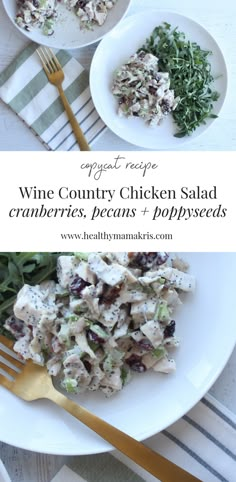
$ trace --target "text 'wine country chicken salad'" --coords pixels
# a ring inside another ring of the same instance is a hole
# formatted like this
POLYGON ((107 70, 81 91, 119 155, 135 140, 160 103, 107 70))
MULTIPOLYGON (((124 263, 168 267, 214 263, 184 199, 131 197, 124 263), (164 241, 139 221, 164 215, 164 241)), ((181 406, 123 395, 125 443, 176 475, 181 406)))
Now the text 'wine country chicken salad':
POLYGON ((94 252, 88 253, 63 254, 57 258, 57 281, 49 280, 33 286, 26 284, 19 291, 13 310, 14 314, 6 320, 5 327, 15 338, 14 350, 25 359, 32 359, 35 363, 46 365, 50 374, 59 378, 62 388, 69 392, 76 393, 88 390, 100 390, 109 396, 121 390, 130 380, 132 371, 141 372, 151 369, 156 372, 169 373, 175 370, 175 362, 171 355, 172 350, 180 344, 175 334, 174 310, 181 304, 180 296, 181 292, 192 292, 195 286, 195 278, 187 272, 188 266, 183 259, 159 252, 94 252))

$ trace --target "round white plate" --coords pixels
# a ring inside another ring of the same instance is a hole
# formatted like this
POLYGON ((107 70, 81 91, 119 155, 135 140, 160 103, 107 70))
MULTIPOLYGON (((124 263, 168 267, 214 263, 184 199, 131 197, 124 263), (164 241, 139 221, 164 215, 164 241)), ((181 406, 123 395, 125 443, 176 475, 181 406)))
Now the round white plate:
MULTIPOLYGON (((197 284, 195 293, 186 295, 184 304, 180 306, 175 317, 177 324, 177 335, 181 340, 180 347, 173 352, 177 365, 176 373, 167 375, 150 372, 135 375, 130 383, 119 393, 112 398, 107 399, 100 393, 87 393, 73 398, 100 417, 139 440, 142 440, 164 429, 182 416, 196 404, 208 390, 222 371, 233 349, 236 339, 236 325, 235 321, 236 305, 235 288, 236 253, 189 253, 180 255, 190 263, 190 272, 196 276, 197 284)), ((111 450, 111 446, 81 424, 77 420, 49 401, 23 402, 0 386, 0 440, 9 444, 38 452, 69 455, 98 453, 111 450)))
POLYGON ((175 13, 159 10, 148 10, 126 18, 100 43, 94 55, 90 72, 90 84, 93 101, 98 112, 102 119, 113 132, 126 141, 143 148, 158 149, 174 149, 200 135, 216 119, 208 119, 205 125, 198 127, 191 136, 180 138, 173 137, 176 130, 171 116, 167 116, 159 126, 152 128, 145 124, 142 119, 135 117, 130 118, 118 117, 117 112, 117 100, 113 95, 111 91, 112 80, 114 72, 121 65, 144 44, 146 39, 150 36, 154 28, 164 22, 168 22, 173 28, 177 27, 186 34, 186 38, 199 44, 202 49, 211 50, 213 55, 209 57, 212 67, 212 73, 216 79, 213 86, 220 94, 219 100, 214 103, 213 113, 218 115, 225 98, 227 87, 227 70, 222 52, 213 38, 203 27, 191 19, 175 13))
POLYGON ((31 40, 39 44, 58 49, 76 49, 99 41, 102 37, 113 29, 117 25, 127 12, 130 5, 130 0, 119 0, 110 11, 105 22, 102 26, 96 26, 91 30, 81 30, 79 26, 79 20, 73 12, 68 10, 62 3, 58 2, 58 17, 54 25, 54 33, 50 36, 45 36, 40 29, 35 28, 28 32, 26 30, 19 28, 15 22, 16 10, 16 0, 2 0, 6 13, 17 29, 31 40))

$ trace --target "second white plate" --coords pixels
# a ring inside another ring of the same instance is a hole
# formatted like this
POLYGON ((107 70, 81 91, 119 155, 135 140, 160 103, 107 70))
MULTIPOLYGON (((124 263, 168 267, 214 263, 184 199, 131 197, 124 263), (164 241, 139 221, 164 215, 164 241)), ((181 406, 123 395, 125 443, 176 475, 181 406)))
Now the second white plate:
POLYGON ((208 119, 205 125, 198 127, 191 136, 180 138, 173 137, 176 129, 171 116, 164 119, 160 126, 154 128, 148 127, 141 118, 133 117, 128 119, 117 115, 117 100, 111 92, 112 79, 115 70, 143 45, 155 27, 163 22, 167 22, 185 33, 187 39, 197 42, 201 48, 212 52, 210 59, 213 75, 216 79, 214 83, 214 89, 220 93, 220 98, 214 105, 213 113, 218 115, 225 99, 227 87, 227 70, 223 55, 216 42, 206 29, 191 19, 176 13, 159 10, 148 10, 126 18, 109 34, 102 40, 97 49, 93 58, 90 74, 90 87, 95 106, 102 119, 113 132, 126 141, 143 148, 149 148, 154 150, 165 149, 174 149, 198 136, 210 126, 215 119, 208 119))

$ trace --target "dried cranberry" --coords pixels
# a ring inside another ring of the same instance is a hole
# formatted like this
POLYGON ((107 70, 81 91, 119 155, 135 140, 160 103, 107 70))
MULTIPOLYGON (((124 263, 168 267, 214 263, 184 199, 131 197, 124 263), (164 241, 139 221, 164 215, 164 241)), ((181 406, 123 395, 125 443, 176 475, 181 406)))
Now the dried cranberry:
POLYGON ((8 329, 15 335, 24 335, 24 322, 21 320, 17 319, 13 316, 7 320, 7 329, 8 329))
POLYGON ((157 89, 155 87, 151 86, 150 85, 148 89, 149 91, 152 95, 156 95, 157 91, 157 89))
POLYGON ((161 104, 161 108, 163 113, 166 114, 170 112, 171 112, 172 108, 169 102, 170 101, 164 100, 163 100, 161 104))
POLYGON ((78 7, 83 9, 86 5, 87 4, 87 0, 78 0, 78 1, 76 5, 78 7))
POLYGON ((153 346, 150 341, 144 338, 140 340, 141 341, 136 342, 138 346, 139 346, 143 349, 148 351, 153 350, 153 346))
POLYGON ((166 338, 168 337, 172 337, 174 335, 175 331, 175 321, 173 320, 171 320, 169 324, 165 327, 164 333, 164 337, 166 338))
POLYGON ((134 260, 134 264, 140 267, 148 269, 158 266, 159 266, 167 261, 168 257, 168 253, 156 252, 138 252, 135 257, 134 260))
POLYGON ((140 356, 133 354, 127 359, 126 358, 126 362, 130 367, 133 370, 141 373, 146 371, 146 366, 142 363, 141 358, 140 356))
POLYGON ((90 362, 87 360, 83 360, 83 363, 88 373, 92 372, 91 371, 91 367, 92 369, 90 362))
POLYGON ((106 341, 104 339, 91 330, 89 329, 87 332, 88 339, 93 342, 98 344, 102 344, 106 341))
POLYGON ((121 289, 121 285, 112 287, 108 285, 104 284, 103 291, 103 292, 100 297, 100 302, 104 303, 105 304, 109 304, 114 303, 119 294, 121 289))
POLYGON ((72 294, 76 296, 80 296, 81 294, 81 293, 85 287, 90 286, 90 284, 91 283, 87 282, 80 277, 78 276, 76 276, 72 282, 69 289, 72 294))

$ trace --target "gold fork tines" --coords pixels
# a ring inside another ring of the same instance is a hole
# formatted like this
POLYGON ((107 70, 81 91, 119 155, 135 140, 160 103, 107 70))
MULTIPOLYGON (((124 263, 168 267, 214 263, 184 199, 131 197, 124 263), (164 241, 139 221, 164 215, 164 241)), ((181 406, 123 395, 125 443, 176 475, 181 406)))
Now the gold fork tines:
MULTIPOLYGON (((19 397, 26 401, 30 401, 45 398, 50 400, 60 406, 128 457, 147 471, 164 482, 201 482, 199 479, 184 470, 149 448, 142 443, 137 441, 128 435, 99 418, 63 395, 54 388, 52 381, 45 367, 35 364, 31 361, 27 361, 23 364, 21 360, 15 360, 15 356, 13 353, 9 356, 11 365, 16 366, 16 370, 10 369, 3 362, 1 366, 7 374, 14 378, 14 380, 10 380, 3 375, 0 375, 0 384, 19 397)), ((12 349, 13 343, 0 335, 0 344, 12 349)))
POLYGON ((43 68, 47 71, 47 75, 49 75, 59 70, 64 74, 61 66, 56 56, 50 48, 41 47, 37 49, 37 52, 43 65, 43 68))
POLYGON ((90 148, 85 137, 81 128, 78 123, 72 110, 70 106, 63 90, 62 85, 64 78, 64 73, 62 68, 56 56, 50 48, 46 47, 39 47, 36 51, 39 57, 42 64, 44 70, 50 83, 51 83, 57 87, 58 91, 69 120, 78 143, 81 151, 89 151, 90 148))

